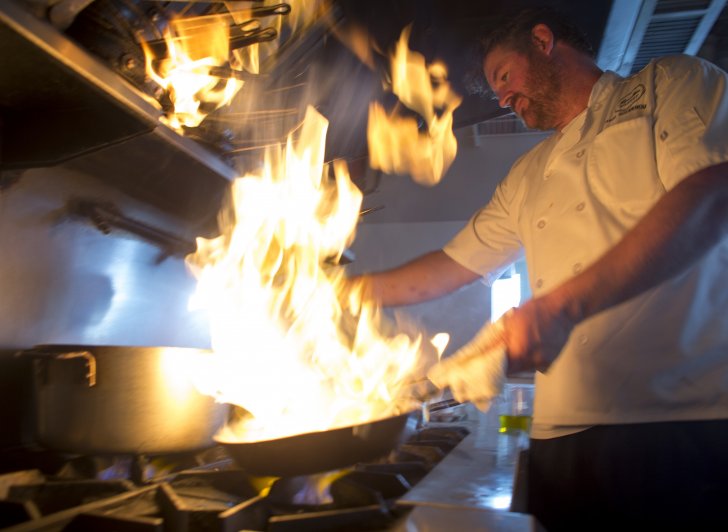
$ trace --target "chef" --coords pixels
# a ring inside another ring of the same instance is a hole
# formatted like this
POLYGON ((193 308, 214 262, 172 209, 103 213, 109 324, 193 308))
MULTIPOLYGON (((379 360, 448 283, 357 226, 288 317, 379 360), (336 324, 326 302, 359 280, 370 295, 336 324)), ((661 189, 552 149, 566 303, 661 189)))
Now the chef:
MULTIPOLYGON (((434 251, 394 269, 364 276, 383 305, 413 304, 443 296, 479 279, 495 280, 504 268, 525 253, 534 297, 501 320, 508 372, 535 371, 536 392, 530 450, 528 509, 549 530, 653 526, 684 529, 728 523, 723 503, 728 497, 728 142, 728 75, 702 59, 679 55, 654 60, 639 73, 625 78, 597 67, 587 40, 562 15, 549 9, 529 9, 503 23, 482 42, 484 74, 501 106, 509 107, 531 128, 555 131, 515 163, 490 200, 442 250, 434 251)), ((476 383, 459 391, 460 399, 478 401, 483 390, 476 383)), ((490 354, 480 335, 463 349, 490 354)))

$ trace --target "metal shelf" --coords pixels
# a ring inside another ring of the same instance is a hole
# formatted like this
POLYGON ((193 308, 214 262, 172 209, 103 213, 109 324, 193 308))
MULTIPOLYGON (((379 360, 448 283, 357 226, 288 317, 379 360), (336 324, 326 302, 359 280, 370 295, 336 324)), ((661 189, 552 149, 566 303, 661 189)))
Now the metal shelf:
POLYGON ((181 136, 160 122, 161 109, 156 103, 52 26, 28 11, 16 0, 5 0, 0 7, 0 46, 4 51, 0 58, 0 158, 0 170, 17 169, 63 165, 87 172, 114 185, 130 195, 210 230, 218 209, 220 200, 229 183, 236 175, 235 170, 218 156, 193 140, 181 136))

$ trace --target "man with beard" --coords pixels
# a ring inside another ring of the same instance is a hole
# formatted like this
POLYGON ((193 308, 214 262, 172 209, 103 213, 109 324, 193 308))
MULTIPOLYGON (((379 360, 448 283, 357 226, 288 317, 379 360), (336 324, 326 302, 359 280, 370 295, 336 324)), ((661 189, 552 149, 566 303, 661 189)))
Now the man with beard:
MULTIPOLYGON (((392 270, 366 275, 373 294, 385 305, 411 304, 437 298, 483 277, 491 282, 525 250, 534 297, 504 317, 501 339, 507 350, 509 373, 535 370, 536 391, 528 474, 528 508, 549 530, 654 525, 695 529, 728 520, 721 503, 728 495, 728 349, 728 93, 726 73, 703 60, 682 55, 655 60, 640 72, 626 78, 599 69, 583 36, 557 13, 547 9, 527 10, 496 29, 483 43, 483 70, 501 105, 511 107, 529 127, 556 131, 517 161, 490 200, 446 246, 392 270)), ((477 384, 459 392, 459 399, 476 401, 485 393, 477 384)), ((486 355, 489 345, 479 345, 480 336, 462 349, 486 355)))

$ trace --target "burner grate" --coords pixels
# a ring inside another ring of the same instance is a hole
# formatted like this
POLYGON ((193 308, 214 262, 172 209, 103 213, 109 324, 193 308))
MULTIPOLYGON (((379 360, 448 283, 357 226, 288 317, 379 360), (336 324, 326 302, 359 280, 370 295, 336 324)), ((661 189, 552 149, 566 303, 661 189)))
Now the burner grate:
POLYGON ((82 531, 89 530, 148 531, 156 530, 217 531, 257 530, 286 531, 382 530, 393 525, 412 509, 397 505, 397 500, 427 475, 432 468, 468 434, 466 430, 421 429, 381 461, 356 465, 350 469, 307 476, 274 478, 253 477, 237 468, 220 447, 193 456, 100 458, 96 457, 73 457, 53 475, 34 470, 21 471, 0 475, 0 527, 10 526, 12 531, 82 531), (73 476, 84 474, 103 476, 124 471, 125 464, 129 479, 97 479, 60 478, 58 474, 73 476))

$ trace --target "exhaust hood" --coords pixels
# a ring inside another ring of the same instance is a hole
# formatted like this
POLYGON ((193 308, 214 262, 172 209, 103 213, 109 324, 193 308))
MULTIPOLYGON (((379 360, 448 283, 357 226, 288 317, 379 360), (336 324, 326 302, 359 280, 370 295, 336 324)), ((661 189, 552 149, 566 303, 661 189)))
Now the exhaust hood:
POLYGON ((180 135, 159 121, 162 111, 156 101, 142 93, 51 25, 40 19, 15 0, 5 0, 0 7, 0 73, 0 171, 62 165, 86 172, 112 184, 131 196, 150 203, 198 228, 201 234, 215 231, 215 218, 225 191, 236 173, 231 164, 199 143, 180 135))

